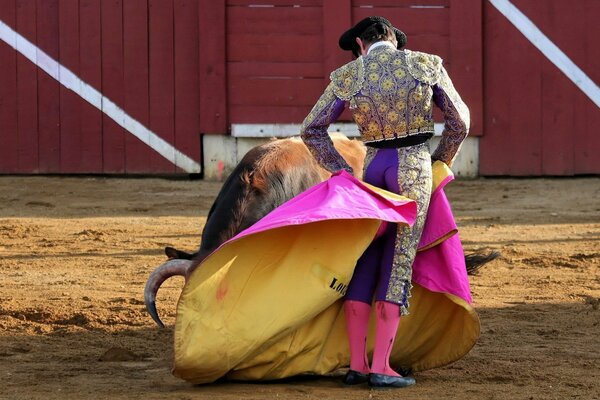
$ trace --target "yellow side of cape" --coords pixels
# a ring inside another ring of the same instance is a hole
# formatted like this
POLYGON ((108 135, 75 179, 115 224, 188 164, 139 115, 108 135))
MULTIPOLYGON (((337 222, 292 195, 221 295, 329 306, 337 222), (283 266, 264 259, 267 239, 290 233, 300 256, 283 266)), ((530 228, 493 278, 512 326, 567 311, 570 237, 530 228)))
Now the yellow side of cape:
MULTIPOLYGON (((302 374, 324 374, 349 365, 349 353, 341 300, 352 275, 355 264, 379 228, 380 220, 331 220, 265 231, 228 243, 204 261, 189 278, 179 300, 175 330, 175 350, 174 375, 193 383, 209 383, 223 376, 241 380, 272 380, 302 374)), ((418 371, 447 364, 460 358, 470 350, 479 336, 479 323, 476 313, 466 302, 452 295, 431 292, 415 284, 412 294, 410 315, 403 318, 391 359, 393 365, 418 371)), ((434 165, 434 182, 440 182, 450 170, 441 165, 434 165)), ((377 189, 393 199, 399 196, 377 189)))

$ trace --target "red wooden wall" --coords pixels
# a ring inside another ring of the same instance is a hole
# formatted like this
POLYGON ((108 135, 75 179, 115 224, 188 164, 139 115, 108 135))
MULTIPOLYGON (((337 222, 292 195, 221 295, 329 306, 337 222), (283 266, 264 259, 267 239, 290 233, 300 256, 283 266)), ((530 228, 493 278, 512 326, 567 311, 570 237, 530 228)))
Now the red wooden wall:
MULTIPOLYGON (((600 173, 600 140, 594 129, 600 122, 598 108, 524 37, 488 0, 0 0, 0 19, 117 104, 123 110, 185 154, 200 163, 200 134, 228 134, 232 123, 300 123, 327 83, 330 72, 352 58, 336 46, 339 35, 350 26, 368 15, 383 15, 409 35, 407 48, 440 54, 457 88, 469 106, 472 116, 472 135, 480 137, 480 172, 485 175, 560 175, 600 173)), ((0 173, 171 173, 179 170, 94 107, 64 87, 5 43, 0 41, 0 173)), ((517 6, 596 82, 600 82, 600 56, 595 39, 600 36, 600 1, 582 0, 578 7, 568 0, 513 0, 517 6)))
MULTIPOLYGON (((486 175, 553 175, 600 174, 600 136, 597 131, 600 124, 600 109, 536 48, 492 5, 486 2, 484 9, 484 23, 485 31, 484 44, 485 133, 480 142, 480 173, 486 175)), ((513 0, 512 3, 531 19, 534 24, 595 82, 600 82, 600 55, 597 40, 600 36, 600 2, 596 0, 581 0, 575 3, 567 0, 513 0)))
MULTIPOLYGON (((194 160, 200 162, 200 95, 199 84, 200 70, 199 23, 202 13, 196 0, 3 0, 0 4, 0 19, 9 26, 114 102, 128 114, 194 160)), ((2 41, 0 47, 0 173, 172 173, 178 169, 97 109, 66 88, 2 41)))

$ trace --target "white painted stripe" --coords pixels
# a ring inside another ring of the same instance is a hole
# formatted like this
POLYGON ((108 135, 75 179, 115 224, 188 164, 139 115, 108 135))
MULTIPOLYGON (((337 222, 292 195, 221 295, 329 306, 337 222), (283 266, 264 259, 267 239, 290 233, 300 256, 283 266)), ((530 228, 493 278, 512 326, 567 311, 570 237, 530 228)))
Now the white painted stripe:
MULTIPOLYGON (((301 124, 232 124, 232 137, 239 137, 258 138, 265 137, 288 137, 300 135, 301 124)), ((330 125, 328 131, 332 133, 335 132, 341 133, 349 137, 356 137, 360 136, 356 123, 335 123, 330 125)), ((444 123, 435 123, 434 128, 435 136, 441 136, 444 128, 444 123)))
POLYGON ((67 88, 75 92, 83 99, 100 110, 119 125, 139 139, 173 164, 189 173, 201 173, 201 165, 184 154, 132 117, 108 98, 88 84, 36 46, 0 20, 0 40, 5 42, 67 88))
POLYGON ((541 31, 535 24, 508 0, 489 0, 492 4, 537 48, 557 67, 600 108, 600 87, 592 80, 559 48, 545 35, 541 31))

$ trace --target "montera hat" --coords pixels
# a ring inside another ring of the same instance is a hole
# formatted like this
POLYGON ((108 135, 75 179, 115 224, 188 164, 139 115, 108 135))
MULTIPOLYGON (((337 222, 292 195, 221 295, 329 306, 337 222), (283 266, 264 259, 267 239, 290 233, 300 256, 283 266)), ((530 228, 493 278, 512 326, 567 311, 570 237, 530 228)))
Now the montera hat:
POLYGON ((348 51, 352 51, 355 56, 359 56, 359 47, 355 39, 360 36, 367 28, 376 23, 380 22, 390 27, 394 32, 398 43, 397 48, 400 49, 406 44, 407 38, 404 33, 392 25, 390 21, 383 17, 377 16, 370 16, 360 21, 353 27, 343 33, 339 40, 339 45, 341 49, 348 51))

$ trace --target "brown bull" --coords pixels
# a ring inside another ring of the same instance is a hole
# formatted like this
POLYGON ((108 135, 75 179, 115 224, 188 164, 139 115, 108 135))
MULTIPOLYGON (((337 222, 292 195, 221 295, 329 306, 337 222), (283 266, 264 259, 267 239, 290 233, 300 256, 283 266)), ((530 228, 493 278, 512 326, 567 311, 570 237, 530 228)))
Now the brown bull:
MULTIPOLYGON (((149 277, 145 289, 145 301, 147 310, 157 324, 163 327, 157 312, 155 303, 157 291, 162 283, 171 276, 181 275, 187 278, 201 261, 223 243, 256 222, 275 208, 314 185, 327 179, 331 174, 317 163, 301 140, 296 138, 271 141, 253 148, 246 154, 225 181, 208 214, 198 251, 192 254, 168 247, 164 250, 170 260, 158 267, 149 277)), ((357 177, 361 179, 366 149, 361 142, 348 139, 337 134, 333 139, 335 147, 353 169, 357 177)), ((468 271, 474 271, 487 262, 497 257, 498 253, 493 252, 485 255, 473 254, 465 256, 468 271)))

